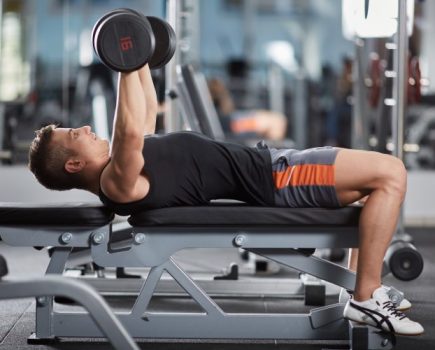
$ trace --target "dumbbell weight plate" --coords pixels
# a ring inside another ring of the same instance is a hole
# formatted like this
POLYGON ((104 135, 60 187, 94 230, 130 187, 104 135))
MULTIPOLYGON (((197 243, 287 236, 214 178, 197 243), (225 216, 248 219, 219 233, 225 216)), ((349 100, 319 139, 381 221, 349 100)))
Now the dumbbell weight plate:
POLYGON ((151 33, 151 26, 145 19, 127 11, 118 10, 113 12, 108 16, 102 20, 100 24, 96 26, 94 36, 94 49, 104 64, 116 71, 127 72, 138 69, 148 62, 155 47, 155 42, 154 37, 151 33))
POLYGON ((110 16, 116 13, 119 13, 124 12, 128 9, 121 8, 120 9, 116 9, 109 12, 102 16, 95 24, 92 30, 92 43, 95 50, 96 48, 96 40, 95 42, 96 33, 99 29, 99 26, 110 16))
POLYGON ((168 63, 174 55, 176 47, 176 36, 174 31, 170 25, 165 21, 157 17, 147 16, 147 18, 152 28, 154 34, 155 40, 155 48, 154 53, 149 61, 149 65, 151 69, 157 69, 162 67, 168 63))
POLYGON ((151 70, 152 69, 158 69, 162 67, 168 63, 172 57, 175 52, 176 46, 176 36, 174 31, 170 25, 165 21, 159 18, 152 16, 146 16, 140 12, 129 8, 125 8, 121 10, 127 11, 145 19, 151 26, 155 41, 155 48, 153 53, 148 63, 151 70))
POLYGON ((391 244, 386 253, 385 257, 385 261, 393 275, 400 280, 407 281, 415 279, 420 275, 422 271, 424 266, 424 262, 422 256, 418 251, 411 243, 407 242, 400 241, 396 241, 391 244))

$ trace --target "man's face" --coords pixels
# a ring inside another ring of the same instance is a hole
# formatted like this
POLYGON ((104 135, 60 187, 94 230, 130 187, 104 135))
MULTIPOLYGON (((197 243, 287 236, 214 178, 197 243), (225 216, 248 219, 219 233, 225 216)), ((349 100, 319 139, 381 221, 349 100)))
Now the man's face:
POLYGON ((109 144, 108 140, 101 139, 93 133, 90 126, 84 126, 80 128, 57 128, 53 130, 52 137, 52 142, 62 146, 74 152, 85 160, 91 160, 95 157, 110 153, 109 152, 109 144))

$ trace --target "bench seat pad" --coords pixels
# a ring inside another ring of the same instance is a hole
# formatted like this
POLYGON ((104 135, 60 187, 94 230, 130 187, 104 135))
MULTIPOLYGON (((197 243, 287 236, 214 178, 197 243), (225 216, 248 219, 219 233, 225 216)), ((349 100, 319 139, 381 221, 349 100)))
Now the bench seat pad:
POLYGON ((0 202, 0 226, 94 226, 104 226, 111 222, 115 215, 110 210, 100 203, 42 203, 20 203, 0 202))
MULTIPOLYGON (((291 226, 358 226, 360 213, 362 208, 358 206, 350 206, 338 209, 314 208, 295 208, 261 207, 249 206, 244 204, 224 203, 216 203, 206 206, 193 206, 164 208, 145 211, 131 216, 128 222, 133 226, 216 226, 259 225, 268 226, 272 225, 291 226)), ((7 226, 102 226, 110 223, 115 215, 101 203, 11 203, 0 202, 0 225, 7 226)))
POLYGON ((131 215, 128 222, 133 226, 177 226, 181 225, 192 226, 215 226, 260 225, 269 226, 273 225, 294 226, 346 226, 354 227, 358 225, 360 213, 362 208, 358 206, 352 206, 336 209, 314 208, 292 208, 270 207, 258 207, 239 204, 213 204, 208 206, 182 207, 174 207, 150 210, 131 215))

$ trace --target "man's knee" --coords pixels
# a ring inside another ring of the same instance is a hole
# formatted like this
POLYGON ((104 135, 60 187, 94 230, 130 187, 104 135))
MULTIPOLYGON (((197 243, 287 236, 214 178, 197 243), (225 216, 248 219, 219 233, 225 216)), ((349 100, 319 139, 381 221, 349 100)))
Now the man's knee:
POLYGON ((385 155, 379 165, 380 175, 382 179, 381 182, 382 189, 386 191, 390 194, 399 197, 401 202, 405 198, 407 187, 407 172, 403 162, 399 159, 393 156, 385 155))

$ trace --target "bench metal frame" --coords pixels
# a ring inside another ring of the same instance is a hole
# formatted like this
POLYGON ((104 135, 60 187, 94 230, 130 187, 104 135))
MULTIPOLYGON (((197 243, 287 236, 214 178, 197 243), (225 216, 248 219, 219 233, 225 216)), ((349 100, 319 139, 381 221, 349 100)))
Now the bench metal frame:
POLYGON ((81 305, 88 311, 90 318, 94 321, 93 323, 108 339, 115 349, 139 350, 139 348, 130 336, 123 325, 116 317, 108 305, 100 295, 92 288, 85 283, 80 281, 59 276, 47 276, 38 279, 14 280, 0 281, 0 299, 10 299, 36 297, 38 305, 43 305, 47 304, 47 295, 68 297, 81 305))
MULTIPOLYGON (((317 257, 303 255, 294 249, 285 247, 303 248, 358 247, 358 227, 332 227, 240 226, 165 226, 133 227, 132 240, 123 244, 114 242, 110 224, 98 228, 80 227, 0 227, 0 234, 6 244, 18 246, 50 246, 54 248, 46 274, 62 274, 72 249, 78 247, 88 247, 94 262, 103 267, 147 267, 151 269, 130 312, 115 313, 119 319, 133 337, 158 339, 207 339, 334 340, 338 341, 349 340, 352 349, 360 348, 362 342, 367 345, 362 348, 371 349, 391 349, 394 344, 394 336, 379 331, 371 327, 356 327, 342 317, 344 304, 334 304, 312 309, 309 313, 302 314, 250 313, 227 313, 173 260, 173 255, 180 250, 191 248, 242 248, 276 262, 348 289, 354 289, 355 274, 343 267, 317 257), (151 312, 148 307, 163 272, 168 273, 203 310, 190 313, 172 312, 151 312)), ((103 337, 102 333, 86 311, 62 312, 54 310, 52 297, 36 304, 36 327, 35 338, 48 339, 56 337, 103 337)))

